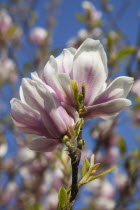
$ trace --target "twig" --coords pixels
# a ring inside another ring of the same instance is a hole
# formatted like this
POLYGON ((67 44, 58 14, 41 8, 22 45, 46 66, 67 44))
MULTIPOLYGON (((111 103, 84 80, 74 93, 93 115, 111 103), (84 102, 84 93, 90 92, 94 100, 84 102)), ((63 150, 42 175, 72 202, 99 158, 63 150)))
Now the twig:
POLYGON ((78 167, 81 157, 81 150, 78 148, 74 148, 74 151, 70 152, 69 155, 71 159, 72 173, 72 180, 71 191, 71 195, 70 202, 73 202, 75 199, 79 189, 78 188, 78 167))

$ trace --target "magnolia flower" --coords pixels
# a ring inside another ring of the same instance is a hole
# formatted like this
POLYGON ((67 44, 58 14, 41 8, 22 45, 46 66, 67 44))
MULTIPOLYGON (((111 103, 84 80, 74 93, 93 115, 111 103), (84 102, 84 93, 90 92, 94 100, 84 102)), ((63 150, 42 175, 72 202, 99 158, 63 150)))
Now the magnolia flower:
MULTIPOLYGON (((0 75, 2 80, 8 80, 12 81, 12 77, 15 75, 17 75, 15 71, 16 67, 16 66, 12 59, 6 57, 2 57, 0 60, 0 75)), ((14 81, 16 81, 17 77, 16 78, 14 81)))
POLYGON ((2 194, 2 200, 1 198, 2 204, 5 204, 14 198, 16 198, 16 196, 18 192, 19 189, 18 184, 12 181, 7 184, 4 194, 3 192, 2 194))
POLYGON ((109 199, 101 196, 99 197, 95 200, 95 205, 97 209, 102 210, 113 210, 115 206, 115 201, 113 199, 109 199))
POLYGON ((83 9, 90 12, 91 14, 92 21, 93 20, 100 20, 102 15, 102 13, 98 11, 92 3, 88 1, 84 1, 82 4, 83 9))
POLYGON ((39 78, 36 73, 32 73, 32 80, 23 78, 22 83, 20 90, 20 96, 21 100, 14 98, 11 101, 11 115, 14 122, 18 129, 23 132, 29 134, 35 134, 39 136, 46 136, 43 138, 39 138, 31 142, 29 146, 31 150, 40 151, 51 151, 56 148, 57 145, 61 143, 61 138, 66 134, 69 125, 73 126, 78 119, 78 115, 75 109, 67 105, 65 109, 58 100, 56 93, 39 78))
POLYGON ((43 28, 39 27, 35 27, 34 30, 33 28, 30 34, 30 40, 34 43, 38 45, 41 45, 46 39, 48 34, 46 30, 43 28))
POLYGON ((101 37, 102 33, 103 33, 101 28, 97 27, 93 29, 91 33, 91 35, 93 38, 97 38, 101 37))
POLYGON ((56 93, 60 101, 73 106, 77 108, 77 106, 74 95, 74 92, 71 84, 74 79, 78 86, 80 93, 84 82, 86 84, 85 91, 84 105, 87 109, 87 112, 82 116, 86 119, 100 117, 104 119, 116 116, 120 111, 124 110, 127 106, 131 105, 131 101, 126 98, 132 86, 133 82, 133 78, 124 76, 119 77, 114 80, 111 84, 107 86, 106 82, 108 74, 107 63, 107 58, 105 52, 101 43, 97 40, 90 39, 86 39, 83 43, 77 50, 73 48, 64 49, 62 53, 57 57, 55 58, 51 56, 44 69, 42 76, 42 80, 53 89, 56 93))
POLYGON ((10 16, 9 15, 6 10, 2 9, 0 12, 0 32, 7 32, 12 25, 12 20, 10 16))
POLYGON ((106 161, 106 163, 111 164, 113 164, 117 162, 119 155, 119 148, 116 146, 111 146, 107 152, 106 161))
POLYGON ((115 191, 114 187, 113 186, 108 180, 104 180, 102 183, 100 192, 101 196, 105 198, 112 199, 114 197, 115 191))
POLYGON ((114 180, 116 185, 119 190, 123 190, 127 185, 128 181, 128 176, 126 174, 120 173, 116 173, 118 174, 115 174, 114 180))
POLYGON ((18 155, 18 161, 19 159, 22 163, 26 163, 33 160, 35 157, 35 152, 30 150, 26 147, 22 147, 19 152, 18 155))
MULTIPOLYGON (((53 190, 52 190, 51 194, 50 192, 46 199, 46 206, 44 207, 47 207, 48 210, 57 209, 58 203, 58 196, 57 191, 53 190)), ((47 208, 43 208, 45 209, 47 208)))
POLYGON ((7 144, 3 143, 4 144, 0 144, 0 158, 3 158, 6 154, 8 150, 8 148, 7 144))

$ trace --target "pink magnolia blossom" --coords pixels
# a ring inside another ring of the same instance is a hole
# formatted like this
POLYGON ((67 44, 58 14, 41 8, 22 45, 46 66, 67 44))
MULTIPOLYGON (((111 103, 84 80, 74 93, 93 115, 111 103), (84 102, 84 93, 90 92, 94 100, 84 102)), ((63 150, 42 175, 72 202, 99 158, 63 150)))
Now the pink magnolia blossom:
POLYGON ((12 82, 15 82, 17 79, 17 74, 15 70, 16 68, 16 66, 13 60, 9 58, 5 57, 2 57, 0 60, 0 76, 2 80, 8 80, 12 82))
POLYGON ((67 135, 67 130, 69 125, 74 126, 75 122, 77 122, 78 118, 78 114, 74 108, 67 105, 65 109, 58 100, 57 96, 54 91, 41 80, 36 73, 32 73, 32 80, 23 78, 22 83, 20 90, 20 96, 21 100, 14 98, 11 101, 11 115, 14 122, 18 129, 23 132, 29 134, 35 134, 39 136, 44 136, 33 141, 29 144, 30 149, 37 151, 51 151, 56 148, 57 145, 61 143, 61 139, 66 133, 67 135))
POLYGON ((82 5, 83 9, 89 11, 91 14, 92 20, 100 20, 102 15, 102 13, 97 10, 93 4, 89 1, 83 1, 82 5))
POLYGON ((122 190, 127 186, 128 180, 128 176, 125 174, 121 173, 117 173, 116 175, 115 173, 115 181, 114 179, 117 188, 120 190, 122 190))
POLYGON ((6 10, 2 9, 0 12, 0 32, 5 33, 3 32, 7 32, 12 25, 12 20, 10 16, 9 15, 6 10))
POLYGON ((91 36, 96 39, 98 39, 100 36, 101 38, 101 36, 103 33, 102 29, 98 27, 97 27, 93 29, 91 33, 91 36))
POLYGON ((102 182, 102 183, 100 192, 101 196, 105 198, 112 199, 114 196, 115 190, 113 186, 109 181, 105 180, 102 182))
POLYGON ((116 146, 111 146, 107 152, 106 161, 106 163, 111 164, 113 164, 117 162, 119 155, 119 148, 116 146))
POLYGON ((94 192, 94 194, 99 195, 100 193, 101 188, 102 184, 102 180, 100 179, 95 179, 95 180, 85 185, 86 189, 89 191, 94 192))
POLYGON ((46 39, 48 34, 46 30, 43 28, 39 27, 35 27, 34 30, 33 28, 30 34, 30 40, 34 43, 38 45, 41 45, 46 39))
POLYGON ((122 76, 115 79, 111 84, 107 86, 106 82, 108 74, 107 63, 107 59, 106 54, 101 43, 97 40, 90 39, 86 39, 83 43, 77 50, 73 48, 64 49, 62 53, 57 57, 55 58, 51 56, 44 69, 42 77, 42 80, 53 89, 56 93, 60 101, 73 106, 76 107, 73 90, 71 86, 71 80, 76 80, 80 93, 83 82, 87 83, 86 84, 86 90, 85 95, 84 104, 87 108, 87 111, 84 116, 85 119, 100 117, 104 119, 116 116, 120 111, 124 110, 127 106, 131 105, 131 101, 126 98, 132 86, 133 82, 133 78, 125 76, 122 76))
POLYGON ((106 198, 101 196, 99 197, 95 200, 95 205, 97 209, 102 210, 113 210, 115 206, 115 200, 106 198))
POLYGON ((6 154, 8 150, 8 145, 4 143, 0 145, 0 159, 4 157, 6 154))
POLYGON ((12 200, 12 198, 16 197, 16 195, 18 192, 18 185, 14 182, 12 181, 8 183, 6 187, 5 191, 2 195, 2 197, 1 202, 3 203, 0 203, 1 204, 5 204, 11 200, 12 200))

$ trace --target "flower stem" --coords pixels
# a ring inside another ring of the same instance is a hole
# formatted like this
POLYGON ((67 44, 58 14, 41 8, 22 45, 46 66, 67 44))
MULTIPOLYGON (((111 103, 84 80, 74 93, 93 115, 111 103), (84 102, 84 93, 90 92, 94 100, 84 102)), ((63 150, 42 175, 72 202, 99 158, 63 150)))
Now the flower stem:
POLYGON ((74 151, 70 152, 69 155, 71 159, 72 173, 72 178, 71 193, 70 202, 73 202, 75 199, 79 189, 78 186, 78 168, 81 157, 81 150, 78 148, 74 148, 74 151))

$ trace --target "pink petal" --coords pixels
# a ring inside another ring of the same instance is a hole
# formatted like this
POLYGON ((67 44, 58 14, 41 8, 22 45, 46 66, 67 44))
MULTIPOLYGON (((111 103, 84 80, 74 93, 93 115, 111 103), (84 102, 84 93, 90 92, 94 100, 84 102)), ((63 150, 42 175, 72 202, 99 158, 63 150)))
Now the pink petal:
POLYGON ((37 152, 50 152, 54 150, 60 143, 61 142, 57 139, 50 139, 42 138, 38 138, 34 140, 27 146, 32 150, 33 150, 37 152))
POLYGON ((121 99, 116 99, 103 103, 87 107, 87 112, 84 116, 85 119, 91 119, 97 117, 104 118, 102 119, 107 119, 111 118, 115 116, 121 111, 125 109, 127 107, 131 105, 131 101, 127 99, 119 98, 121 99))
POLYGON ((109 85, 105 91, 100 94, 94 102, 94 105, 97 104, 103 103, 108 101, 111 100, 118 98, 123 98, 127 97, 127 96, 129 92, 132 87, 134 80, 132 77, 122 76, 117 78, 109 85))
POLYGON ((57 67, 57 63, 54 57, 54 56, 51 55, 49 60, 46 64, 44 68, 43 74, 43 78, 46 77, 46 73, 51 73, 49 74, 56 73, 58 72, 57 67))
POLYGON ((27 134, 32 134, 40 136, 45 136, 49 138, 50 136, 50 135, 46 133, 48 132, 44 132, 40 131, 42 130, 41 126, 39 127, 27 126, 29 127, 25 126, 27 127, 22 126, 18 126, 15 120, 13 120, 15 124, 19 131, 20 131, 27 134))
POLYGON ((75 123, 78 121, 79 117, 79 115, 75 108, 73 108, 73 107, 62 102, 62 105, 70 116, 74 119, 75 123))
POLYGON ((24 97, 27 104, 34 109, 40 113, 41 119, 43 123, 46 128, 47 132, 53 138, 58 138, 61 134, 58 130, 56 124, 54 123, 54 119, 51 118, 50 113, 52 113, 54 109, 55 110, 58 105, 56 104, 57 102, 49 88, 45 85, 45 83, 43 84, 38 81, 34 81, 27 79, 23 79, 22 84, 22 88, 24 97))
POLYGON ((70 74, 72 70, 73 62, 73 58, 76 51, 74 48, 70 48, 68 49, 64 49, 63 51, 56 59, 58 71, 60 73, 65 73, 70 74))
POLYGON ((45 127, 42 121, 39 113, 31 108, 31 107, 14 98, 11 101, 11 115, 15 124, 18 128, 21 131, 27 133, 41 135, 45 136, 50 137, 50 136, 45 127))
POLYGON ((79 88, 80 89, 81 89, 82 83, 86 81, 86 87, 85 104, 87 105, 91 105, 99 93, 106 80, 107 76, 107 60, 106 55, 102 46, 99 41, 90 39, 87 39, 80 47, 74 57, 73 70, 73 79, 77 81, 79 88))
POLYGON ((70 79, 69 75, 66 74, 66 73, 63 73, 59 74, 47 74, 47 77, 45 79, 45 83, 51 87, 55 92, 60 101, 65 102, 65 103, 74 105, 75 102, 73 92, 70 85, 70 79))
POLYGON ((48 75, 50 75, 58 73, 65 73, 70 74, 70 73, 72 70, 73 58, 76 51, 74 48, 67 48, 69 49, 64 49, 62 53, 57 57, 55 58, 52 56, 50 56, 50 58, 46 65, 45 66, 43 72, 42 78, 44 82, 46 82, 48 77, 48 75))
POLYGON ((39 79, 36 79, 36 81, 33 81, 28 79, 24 79, 22 83, 22 87, 23 93, 26 103, 27 103, 36 110, 40 113, 42 122, 46 128, 47 132, 50 134, 51 138, 58 138, 66 133, 68 124, 71 125, 75 124, 73 119, 72 119, 61 105, 57 98, 57 97, 53 90, 44 83, 39 81, 39 79))

